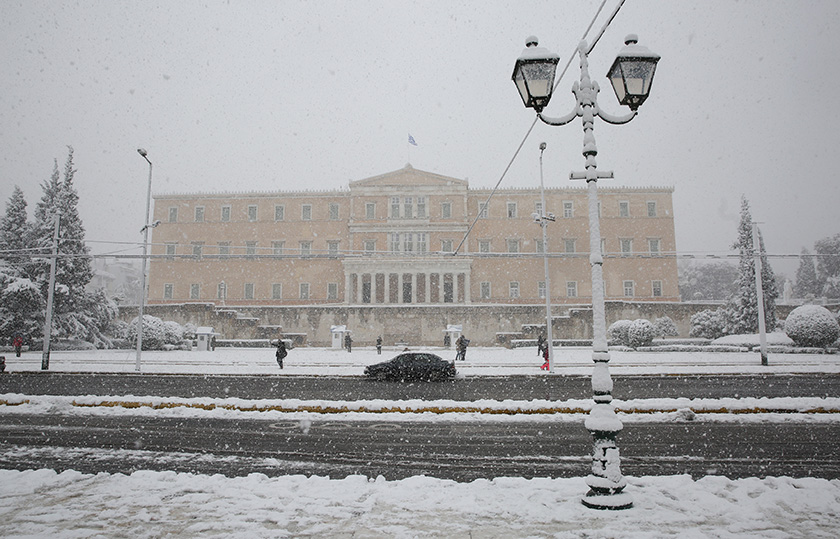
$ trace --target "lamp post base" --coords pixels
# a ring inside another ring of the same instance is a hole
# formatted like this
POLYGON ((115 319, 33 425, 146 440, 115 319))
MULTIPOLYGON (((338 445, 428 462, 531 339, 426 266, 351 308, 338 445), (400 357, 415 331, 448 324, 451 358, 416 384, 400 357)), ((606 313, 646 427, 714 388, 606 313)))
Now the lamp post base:
POLYGON ((582 499, 582 504, 589 508, 603 510, 619 510, 631 508, 633 505, 633 499, 630 494, 622 492, 615 493, 603 492, 599 492, 592 489, 582 499))

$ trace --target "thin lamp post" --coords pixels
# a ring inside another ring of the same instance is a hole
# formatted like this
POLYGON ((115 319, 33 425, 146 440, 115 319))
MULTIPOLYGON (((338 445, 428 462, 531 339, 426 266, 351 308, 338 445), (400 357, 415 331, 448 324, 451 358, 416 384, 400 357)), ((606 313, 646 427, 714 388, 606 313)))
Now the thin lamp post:
POLYGON ((754 262, 757 303, 761 365, 765 366, 768 365, 765 313, 762 275, 763 270, 761 256, 760 232, 758 228, 758 223, 752 222, 752 229, 753 250, 755 263, 754 262))
POLYGON ((146 289, 146 272, 148 243, 149 217, 152 179, 152 164, 147 155, 147 150, 140 148, 136 150, 149 163, 149 174, 147 191, 146 210, 144 216, 144 224, 142 231, 144 235, 143 246, 143 252, 141 264, 141 294, 137 326, 136 358, 135 371, 139 372, 141 369, 141 355, 143 335, 143 323, 146 289))
POLYGON ((620 104, 630 106, 631 112, 624 116, 614 116, 601 110, 597 104, 598 83, 591 80, 588 68, 588 54, 592 51, 584 40, 578 46, 581 74, 572 89, 576 99, 575 108, 568 114, 560 118, 543 117, 542 110, 549 103, 554 87, 554 77, 559 56, 539 46, 537 38, 532 36, 526 40, 526 48, 516 62, 512 78, 526 107, 534 108, 540 120, 550 125, 566 125, 578 117, 582 119, 584 135, 582 155, 585 159, 585 172, 572 172, 569 179, 582 179, 587 181, 590 237, 590 258, 592 289, 593 333, 593 363, 592 386, 594 404, 585 423, 593 438, 592 473, 585 479, 590 489, 581 501, 588 507, 599 509, 622 509, 632 507, 632 497, 623 491, 627 483, 620 470, 620 459, 616 438, 623 427, 611 403, 613 384, 608 365, 610 359, 607 340, 603 272, 597 189, 597 180, 601 178, 613 178, 613 172, 598 172, 596 159, 597 151, 594 135, 594 117, 616 125, 629 122, 636 116, 638 107, 645 101, 649 93, 659 56, 637 44, 638 38, 631 34, 607 73, 620 104))
POLYGON ((553 340, 553 328, 551 312, 551 302, 550 297, 551 289, 549 267, 548 247, 547 236, 547 223, 555 221, 554 215, 546 212, 546 206, 543 175, 543 153, 547 145, 543 141, 540 145, 540 178, 541 200, 541 209, 540 213, 534 215, 535 221, 539 223, 542 229, 542 234, 544 266, 546 310, 547 338, 549 373, 554 373, 553 340))

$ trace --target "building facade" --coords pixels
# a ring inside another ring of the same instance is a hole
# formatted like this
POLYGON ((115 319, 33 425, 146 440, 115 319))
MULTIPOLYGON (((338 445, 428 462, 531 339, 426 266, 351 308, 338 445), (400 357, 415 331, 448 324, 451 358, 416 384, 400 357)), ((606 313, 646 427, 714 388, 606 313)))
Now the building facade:
MULTIPOLYGON (((539 189, 501 189, 490 199, 491 189, 471 189, 467 181, 418 170, 408 165, 403 169, 350 183, 347 189, 327 191, 155 195, 154 217, 161 225, 153 229, 148 298, 149 304, 212 303, 218 306, 342 305, 539 304, 545 303, 544 248, 550 256, 551 301, 556 304, 588 304, 591 300, 587 190, 584 186, 546 189, 546 210, 557 219, 548 224, 548 246, 543 245, 541 228, 532 214, 542 212, 539 189)), ((606 298, 638 301, 679 301, 672 188, 636 188, 598 187, 606 298)))

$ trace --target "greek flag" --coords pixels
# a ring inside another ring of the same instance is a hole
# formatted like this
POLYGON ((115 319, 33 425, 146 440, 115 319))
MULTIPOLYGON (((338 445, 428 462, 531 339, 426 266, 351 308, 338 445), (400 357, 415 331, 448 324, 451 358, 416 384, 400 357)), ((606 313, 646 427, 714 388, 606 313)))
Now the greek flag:
POLYGON ((414 146, 418 146, 418 145, 415 140, 411 134, 408 135, 408 143, 414 146))

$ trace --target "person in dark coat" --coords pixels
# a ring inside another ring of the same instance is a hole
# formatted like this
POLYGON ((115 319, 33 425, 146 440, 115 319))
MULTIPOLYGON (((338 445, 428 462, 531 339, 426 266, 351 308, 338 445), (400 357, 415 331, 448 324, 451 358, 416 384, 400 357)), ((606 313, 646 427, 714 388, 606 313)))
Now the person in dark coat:
POLYGON ((382 337, 378 336, 376 340, 376 346, 377 354, 381 356, 382 346, 382 337))
POLYGON ((543 354, 543 350, 545 346, 545 339, 543 335, 539 335, 537 341, 538 352, 538 356, 542 356, 543 354))
POLYGON ((280 368, 283 369, 283 360, 288 354, 285 343, 284 343, 283 339, 279 339, 278 342, 276 352, 275 354, 277 362, 280 368))
POLYGON ((348 353, 352 352, 352 340, 349 334, 346 334, 345 337, 344 341, 345 347, 348 353))

